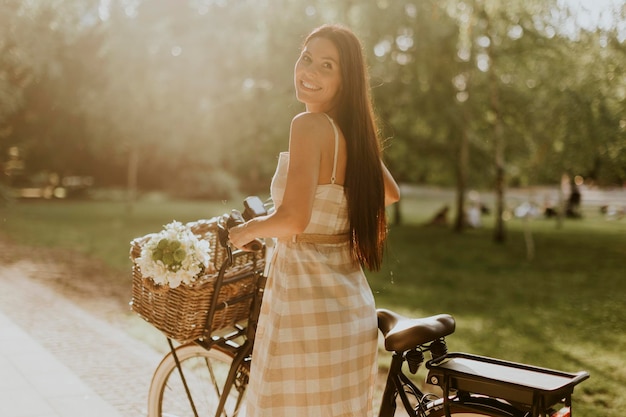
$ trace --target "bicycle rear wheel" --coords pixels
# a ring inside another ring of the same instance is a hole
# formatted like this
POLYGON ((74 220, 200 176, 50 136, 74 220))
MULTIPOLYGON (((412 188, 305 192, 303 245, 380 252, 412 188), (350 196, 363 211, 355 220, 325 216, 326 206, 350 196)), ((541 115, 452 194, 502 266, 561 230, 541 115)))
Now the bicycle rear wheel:
MULTIPOLYGON (((193 403, 189 399, 174 357, 171 352, 165 356, 155 371, 151 384, 148 399, 148 417, 216 417, 216 411, 233 359, 232 354, 215 347, 209 350, 192 343, 177 347, 176 351, 193 403)), ((231 387, 224 411, 220 417, 233 417, 246 415, 243 400, 246 386, 248 381, 249 371, 246 366, 241 366, 237 374, 235 384, 231 387)))
MULTIPOLYGON (((456 417, 475 417, 479 416, 498 417, 522 417, 526 415, 523 411, 517 409, 509 404, 499 400, 492 398, 477 396, 468 396, 460 398, 455 398, 450 401, 450 415, 456 417)), ((443 399, 438 399, 428 405, 425 415, 428 417, 446 417, 443 399)))

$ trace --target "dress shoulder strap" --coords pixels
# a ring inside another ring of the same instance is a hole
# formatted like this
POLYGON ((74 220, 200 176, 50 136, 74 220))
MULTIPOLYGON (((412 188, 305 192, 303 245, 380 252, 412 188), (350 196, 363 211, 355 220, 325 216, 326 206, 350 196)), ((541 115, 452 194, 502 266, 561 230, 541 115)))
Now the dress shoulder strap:
POLYGON ((324 113, 324 114, 328 119, 333 127, 334 133, 335 146, 334 153, 333 164, 333 168, 331 178, 331 184, 335 184, 336 178, 336 172, 338 156, 339 139, 339 135, 338 130, 333 120, 328 114, 324 113))

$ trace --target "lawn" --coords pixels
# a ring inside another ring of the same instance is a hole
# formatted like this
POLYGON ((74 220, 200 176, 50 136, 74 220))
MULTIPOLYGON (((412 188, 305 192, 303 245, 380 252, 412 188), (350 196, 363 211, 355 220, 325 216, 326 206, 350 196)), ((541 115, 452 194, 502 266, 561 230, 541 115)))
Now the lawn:
MULTIPOLYGON (((444 312, 452 314, 457 322, 457 331, 447 339, 450 350, 467 352, 569 371, 587 370, 592 376, 575 391, 575 415, 579 417, 592 416, 620 417, 626 409, 626 401, 618 389, 626 382, 626 279, 626 219, 608 221, 593 207, 586 207, 583 219, 565 219, 559 228, 556 221, 539 218, 525 222, 514 217, 506 223, 507 237, 505 244, 495 244, 492 238, 493 216, 484 216, 484 228, 467 230, 459 234, 446 227, 428 227, 423 224, 438 207, 452 202, 449 193, 412 193, 402 201, 403 226, 391 226, 386 259, 381 272, 368 274, 378 305, 396 310, 407 315, 424 316, 444 312), (534 246, 534 256, 529 258, 527 248, 529 236, 534 246)), ((128 251, 131 238, 155 231, 174 219, 184 222, 214 216, 241 205, 225 203, 153 201, 139 201, 130 213, 124 203, 77 201, 21 202, 0 209, 0 233, 21 243, 33 246, 54 246, 77 250, 104 261, 111 269, 119 271, 119 285, 130 285, 128 251)))

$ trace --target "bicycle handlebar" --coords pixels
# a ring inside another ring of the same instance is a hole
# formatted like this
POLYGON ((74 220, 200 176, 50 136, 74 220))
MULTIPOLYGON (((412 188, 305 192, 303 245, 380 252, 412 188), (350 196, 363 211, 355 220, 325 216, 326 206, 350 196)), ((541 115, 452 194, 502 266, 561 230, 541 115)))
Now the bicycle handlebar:
MULTIPOLYGON (((268 214, 263 203, 258 196, 249 196, 244 201, 244 205, 245 209, 243 214, 238 210, 235 209, 231 210, 230 214, 225 214, 218 220, 218 236, 221 245, 229 250, 229 259, 231 256, 231 250, 229 243, 229 229, 238 225, 242 224, 246 221, 256 217, 262 216, 268 214)), ((258 251, 262 249, 264 245, 262 241, 258 239, 253 240, 244 246, 244 250, 251 251, 258 251)))

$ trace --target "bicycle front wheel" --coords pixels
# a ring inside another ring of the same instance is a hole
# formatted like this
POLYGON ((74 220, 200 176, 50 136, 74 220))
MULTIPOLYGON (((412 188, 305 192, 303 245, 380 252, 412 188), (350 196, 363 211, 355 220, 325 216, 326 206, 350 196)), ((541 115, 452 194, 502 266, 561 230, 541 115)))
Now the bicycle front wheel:
POLYGON ((191 343, 177 347, 176 352, 182 371, 182 378, 172 353, 167 354, 156 369, 151 384, 148 399, 148 417, 232 417, 245 415, 244 396, 250 370, 243 364, 238 371, 235 382, 231 388, 225 405, 224 412, 220 416, 216 416, 216 412, 233 360, 233 355, 215 347, 209 350, 195 344, 191 343), (185 389, 185 383, 189 392, 185 389))
MULTIPOLYGON (((477 417, 481 416, 486 417, 522 417, 526 415, 524 412, 519 410, 508 403, 492 398, 477 396, 467 396, 469 397, 457 398, 450 400, 450 415, 456 417, 477 417)), ((446 417, 443 399, 439 399, 429 404, 425 413, 425 417, 446 417)))

